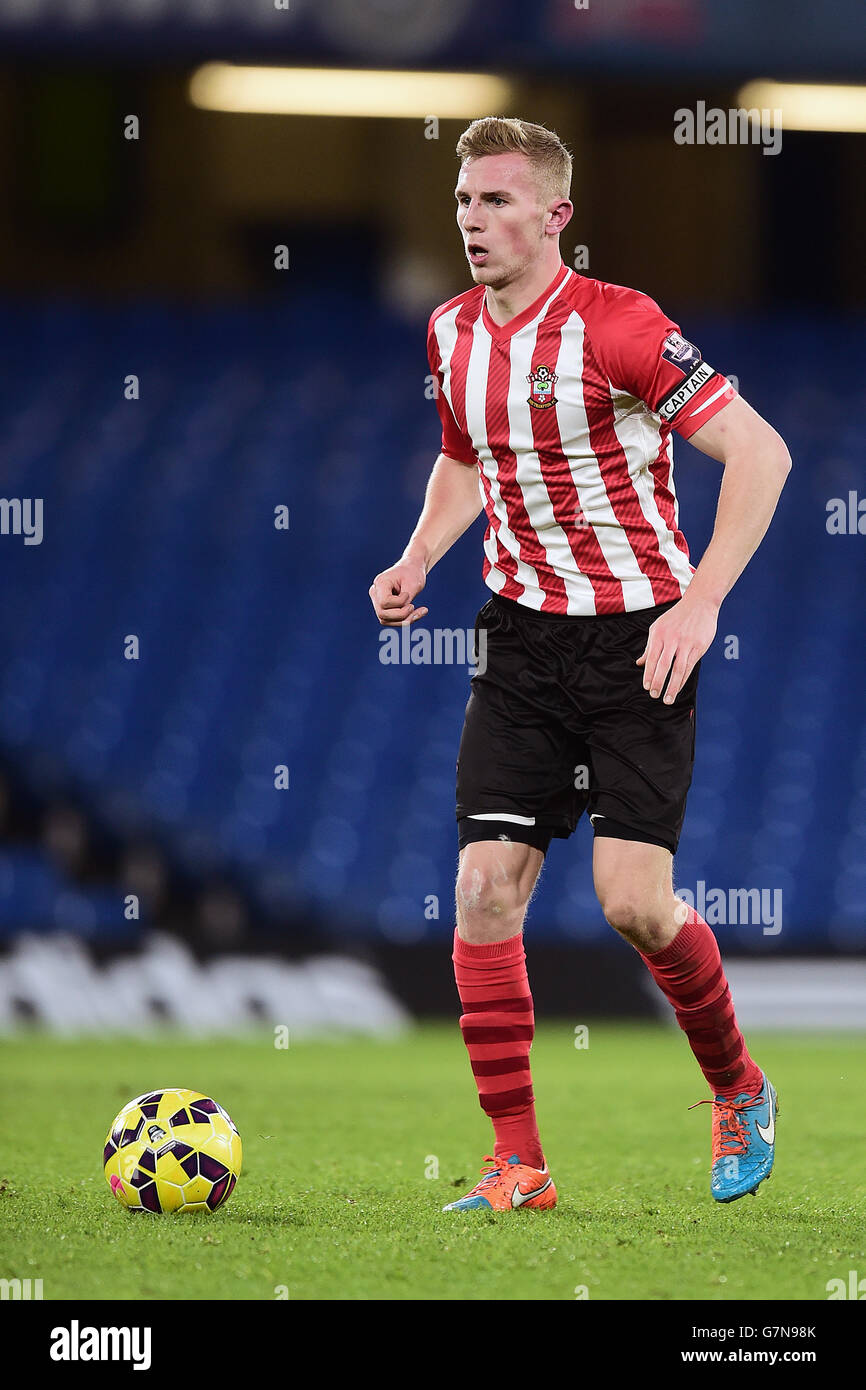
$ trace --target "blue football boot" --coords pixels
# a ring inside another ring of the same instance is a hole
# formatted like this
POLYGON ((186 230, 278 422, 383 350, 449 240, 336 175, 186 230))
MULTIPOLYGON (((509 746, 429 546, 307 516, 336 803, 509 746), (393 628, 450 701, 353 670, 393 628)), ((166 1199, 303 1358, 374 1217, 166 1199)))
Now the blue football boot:
POLYGON ((756 1094, 741 1093, 733 1101, 718 1095, 710 1102, 713 1107, 711 1193, 716 1202, 730 1202, 748 1193, 755 1194, 760 1183, 771 1175, 775 1154, 775 1119, 778 1112, 778 1102, 775 1090, 764 1073, 761 1091, 756 1094))

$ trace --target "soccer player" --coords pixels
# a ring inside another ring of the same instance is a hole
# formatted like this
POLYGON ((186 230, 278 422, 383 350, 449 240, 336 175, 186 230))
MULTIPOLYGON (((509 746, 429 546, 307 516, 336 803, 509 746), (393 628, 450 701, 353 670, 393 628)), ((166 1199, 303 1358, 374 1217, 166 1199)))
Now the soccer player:
POLYGON ((427 347, 442 425, 442 442, 417 526, 400 560, 375 578, 369 592, 380 624, 414 623, 429 612, 413 603, 432 568, 485 508, 483 576, 493 595, 477 616, 476 643, 486 642, 485 659, 472 679, 457 767, 458 868, 453 959, 462 1012, 460 1023, 482 1106, 494 1125, 494 1150, 475 1189, 444 1210, 549 1208, 557 1201, 537 1128, 529 1059, 535 1021, 522 940, 525 913, 552 837, 568 838, 585 809, 593 826, 593 881, 607 922, 637 950, 671 1006, 710 1088, 712 1112, 711 1196, 725 1203, 755 1190, 773 1168, 776 1103, 774 1087, 751 1056, 738 1026, 716 939, 704 920, 673 894, 672 869, 693 769, 696 690, 701 659, 715 637, 719 608, 766 533, 792 460, 783 441, 645 293, 579 275, 562 261, 558 239, 571 218, 571 156, 553 131, 520 119, 492 117, 475 120, 459 138, 456 217, 474 285, 432 312, 427 347), (679 525, 672 465, 672 430, 725 466, 713 536, 696 568, 679 525))

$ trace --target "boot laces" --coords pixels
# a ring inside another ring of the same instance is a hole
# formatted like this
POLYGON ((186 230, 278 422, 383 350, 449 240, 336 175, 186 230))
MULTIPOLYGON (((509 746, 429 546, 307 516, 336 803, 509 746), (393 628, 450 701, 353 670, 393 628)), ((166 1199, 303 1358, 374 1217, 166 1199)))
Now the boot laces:
POLYGON ((472 1191, 479 1192, 494 1184, 496 1179, 501 1175, 503 1164, 496 1160, 494 1156, 484 1156, 483 1165, 479 1170, 484 1176, 472 1191))
POLYGON ((740 1113, 762 1103, 762 1097, 759 1095, 741 1102, 712 1099, 702 1100, 687 1108, 692 1109, 707 1102, 713 1106, 713 1128, 714 1148, 718 1156, 736 1155, 745 1152, 748 1146, 749 1137, 740 1113))

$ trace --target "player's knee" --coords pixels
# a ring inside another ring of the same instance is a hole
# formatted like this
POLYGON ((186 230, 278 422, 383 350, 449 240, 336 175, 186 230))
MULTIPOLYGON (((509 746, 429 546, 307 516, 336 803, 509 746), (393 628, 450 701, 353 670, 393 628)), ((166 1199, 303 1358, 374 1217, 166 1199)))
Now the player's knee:
POLYGON ((515 934, 520 930, 527 903, 516 877, 488 866, 467 864, 462 866, 457 878, 456 893, 460 933, 466 940, 488 939, 490 932, 512 926, 515 934))
POLYGON ((642 909, 638 897, 619 892, 601 897, 602 910, 609 925, 622 934, 627 936, 637 930, 642 920, 642 909))
POLYGON ((639 950, 649 953, 663 948, 670 940, 671 915, 666 906, 656 895, 646 895, 636 891, 630 892, 621 889, 601 897, 601 904, 606 920, 615 930, 639 950))

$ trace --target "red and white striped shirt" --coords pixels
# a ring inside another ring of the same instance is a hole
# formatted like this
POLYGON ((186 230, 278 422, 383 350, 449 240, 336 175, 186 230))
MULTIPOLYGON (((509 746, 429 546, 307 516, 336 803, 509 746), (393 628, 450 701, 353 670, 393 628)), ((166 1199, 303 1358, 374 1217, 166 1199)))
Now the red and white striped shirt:
POLYGON ((475 286, 434 310, 428 327, 428 354, 443 431, 442 453, 479 469, 479 486, 488 520, 483 576, 490 589, 535 610, 570 615, 589 615, 639 610, 682 597, 694 572, 685 538, 678 526, 678 505, 673 482, 672 427, 686 440, 736 396, 730 382, 711 368, 652 299, 638 291, 581 276, 563 263, 540 298, 502 327, 495 324, 487 311, 484 286, 475 286))

